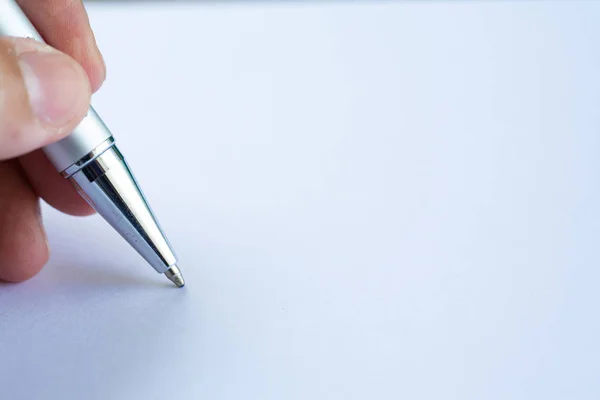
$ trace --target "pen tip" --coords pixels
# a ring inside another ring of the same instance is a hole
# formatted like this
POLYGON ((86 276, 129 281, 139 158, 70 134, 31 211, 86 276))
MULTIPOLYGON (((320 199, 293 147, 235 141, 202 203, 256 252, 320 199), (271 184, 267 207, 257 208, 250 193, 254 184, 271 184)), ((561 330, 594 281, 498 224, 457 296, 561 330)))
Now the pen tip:
POLYGON ((171 267, 164 273, 167 278, 171 281, 179 288, 181 288, 185 286, 185 281, 179 269, 176 265, 175 265, 171 267))

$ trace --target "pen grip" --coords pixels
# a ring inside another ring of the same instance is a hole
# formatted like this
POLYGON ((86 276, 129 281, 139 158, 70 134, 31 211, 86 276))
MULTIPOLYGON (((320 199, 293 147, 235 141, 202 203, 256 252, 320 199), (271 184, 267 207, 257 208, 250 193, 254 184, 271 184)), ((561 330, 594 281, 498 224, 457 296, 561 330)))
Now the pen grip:
MULTIPOLYGON (((91 106, 86 116, 71 134, 58 142, 46 146, 43 150, 58 172, 62 172, 70 166, 74 164, 105 142, 112 136, 108 129, 91 106)), ((26 37, 45 42, 41 36, 18 5, 14 0, 0 0, 0 36, 26 37)))

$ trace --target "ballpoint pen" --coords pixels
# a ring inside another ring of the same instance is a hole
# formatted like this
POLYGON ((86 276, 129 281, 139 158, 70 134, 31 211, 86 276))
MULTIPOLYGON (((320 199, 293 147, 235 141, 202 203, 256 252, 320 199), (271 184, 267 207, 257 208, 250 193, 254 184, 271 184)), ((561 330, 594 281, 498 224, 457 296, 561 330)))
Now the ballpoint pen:
MULTIPOLYGON (((163 274, 178 287, 183 287, 185 283, 181 272, 177 266, 177 258, 138 185, 123 156, 115 145, 115 141, 111 133, 94 109, 90 107, 86 116, 70 135, 59 141, 42 148, 45 154, 58 172, 72 183, 78 192, 158 273, 163 274)), ((27 37, 43 42, 43 39, 14 0, 0 0, 0 36, 27 37)))

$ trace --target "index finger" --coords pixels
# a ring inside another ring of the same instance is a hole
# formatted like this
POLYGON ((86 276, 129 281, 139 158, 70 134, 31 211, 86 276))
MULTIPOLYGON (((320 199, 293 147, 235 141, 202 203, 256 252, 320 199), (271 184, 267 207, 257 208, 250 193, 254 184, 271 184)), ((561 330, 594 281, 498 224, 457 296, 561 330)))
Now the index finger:
POLYGON ((98 47, 88 19, 87 13, 81 0, 16 0, 44 39, 51 46, 69 55, 81 64, 88 76, 93 91, 97 90, 105 79, 106 73, 104 61, 98 47))

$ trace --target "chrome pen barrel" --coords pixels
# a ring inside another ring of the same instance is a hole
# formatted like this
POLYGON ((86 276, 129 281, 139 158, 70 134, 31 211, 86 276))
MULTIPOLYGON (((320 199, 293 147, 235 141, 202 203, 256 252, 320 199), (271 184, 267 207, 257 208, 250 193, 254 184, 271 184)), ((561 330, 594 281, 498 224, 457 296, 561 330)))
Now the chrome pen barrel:
MULTIPOLYGON (((180 271, 175 264, 176 258, 134 177, 119 150, 115 147, 111 132, 91 106, 87 114, 71 134, 59 141, 48 145, 42 149, 57 171, 74 184, 78 191, 99 214, 106 219, 109 223, 157 272, 165 274, 177 287, 183 287, 185 283, 180 271)), ((28 37, 43 42, 43 38, 14 0, 0 0, 0 36, 28 37)))
POLYGON ((80 194, 157 272, 163 273, 176 264, 177 258, 166 238, 124 158, 110 138, 76 163, 64 171, 63 175, 72 182, 80 194))

